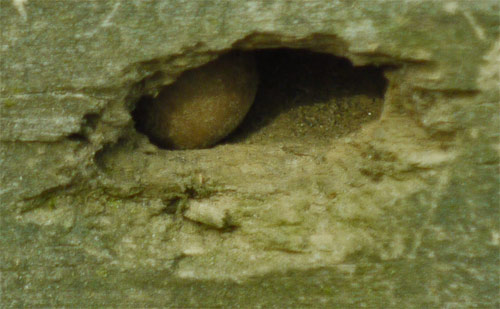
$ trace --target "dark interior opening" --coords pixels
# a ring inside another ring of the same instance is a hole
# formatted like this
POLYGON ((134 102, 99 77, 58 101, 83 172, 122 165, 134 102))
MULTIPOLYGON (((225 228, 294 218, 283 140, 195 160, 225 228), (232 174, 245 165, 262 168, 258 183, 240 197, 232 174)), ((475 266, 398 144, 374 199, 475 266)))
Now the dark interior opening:
POLYGON ((383 68, 372 66, 355 67, 348 59, 327 54, 295 49, 268 49, 255 52, 260 76, 260 83, 254 104, 243 122, 224 142, 230 143, 243 142, 255 143, 282 142, 316 143, 322 140, 328 142, 329 138, 337 138, 359 129, 363 123, 378 119, 382 110, 387 81, 383 74, 383 68))
MULTIPOLYGON (((355 67, 348 59, 327 54, 313 52, 306 50, 282 48, 252 51, 256 57, 259 74, 259 85, 255 100, 250 110, 238 128, 218 144, 248 143, 253 144, 284 143, 329 143, 331 139, 340 137, 359 129, 364 123, 378 119, 382 111, 384 95, 387 85, 383 72, 384 68, 373 66, 355 67)), ((151 103, 152 97, 143 97, 137 103, 133 113, 136 129, 145 135, 143 107, 151 103)), ((153 144, 160 145, 150 138, 153 144)))

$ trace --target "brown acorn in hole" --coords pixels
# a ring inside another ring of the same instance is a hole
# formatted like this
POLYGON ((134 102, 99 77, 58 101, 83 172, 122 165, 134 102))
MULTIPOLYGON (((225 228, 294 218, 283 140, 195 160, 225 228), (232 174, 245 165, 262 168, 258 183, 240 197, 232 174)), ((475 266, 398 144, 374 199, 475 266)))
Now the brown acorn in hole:
POLYGON ((240 123, 246 115, 254 100, 258 83, 258 75, 255 60, 252 54, 235 52, 221 56, 217 59, 198 68, 184 72, 174 83, 163 88, 158 96, 147 104, 141 118, 143 130, 148 134, 152 141, 161 146, 174 149, 184 149, 205 148, 213 145, 233 131, 240 123))

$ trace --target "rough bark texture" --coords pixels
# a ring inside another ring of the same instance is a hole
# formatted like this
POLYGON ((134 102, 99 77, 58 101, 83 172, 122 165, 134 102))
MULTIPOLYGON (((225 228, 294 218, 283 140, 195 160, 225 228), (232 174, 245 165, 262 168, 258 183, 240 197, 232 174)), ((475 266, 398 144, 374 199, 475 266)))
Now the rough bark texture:
POLYGON ((69 306, 276 307, 489 307, 498 307, 500 226, 498 165, 500 152, 499 127, 500 8, 497 1, 330 1, 118 1, 56 1, 0 0, 0 277, 0 303, 2 307, 69 306), (155 96, 162 86, 172 83, 182 72, 205 64, 234 48, 258 55, 261 79, 256 101, 247 121, 232 138, 210 149, 174 151, 157 148, 134 127, 133 110, 143 96, 155 96))

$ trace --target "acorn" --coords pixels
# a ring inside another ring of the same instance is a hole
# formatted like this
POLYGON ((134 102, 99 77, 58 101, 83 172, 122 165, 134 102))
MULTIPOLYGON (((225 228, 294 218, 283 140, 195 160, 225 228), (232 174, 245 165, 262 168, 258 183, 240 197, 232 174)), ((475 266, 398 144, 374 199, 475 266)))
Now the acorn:
POLYGON ((258 84, 258 74, 255 60, 252 54, 240 52, 234 52, 222 56, 200 67, 185 72, 172 84, 161 90, 158 96, 145 107, 144 127, 146 132, 154 143, 167 148, 176 149, 190 149, 210 147, 228 135, 241 123, 254 101, 258 84))

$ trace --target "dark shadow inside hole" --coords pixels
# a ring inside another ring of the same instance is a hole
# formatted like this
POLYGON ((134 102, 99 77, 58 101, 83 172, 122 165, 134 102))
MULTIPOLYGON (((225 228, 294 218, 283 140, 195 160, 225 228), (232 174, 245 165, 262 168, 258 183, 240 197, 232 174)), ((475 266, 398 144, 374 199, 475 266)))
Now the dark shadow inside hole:
POLYGON ((231 143, 248 142, 252 143, 286 141, 315 141, 331 137, 339 137, 358 129, 364 123, 378 118, 382 110, 387 81, 383 74, 383 68, 372 66, 355 67, 348 59, 306 50, 286 49, 268 49, 255 52, 260 76, 260 83, 254 104, 243 122, 224 142, 231 143))
POLYGON ((156 145, 160 145, 160 141, 155 141, 152 137, 148 135, 146 127, 147 120, 147 108, 149 104, 153 104, 154 97, 149 96, 143 96, 137 101, 135 108, 132 112, 132 116, 135 125, 135 129, 139 132, 149 137, 150 142, 156 145))
MULTIPOLYGON (((312 143, 329 142, 331 138, 337 138, 359 129, 363 123, 378 119, 382 110, 387 81, 383 74, 384 68, 373 66, 356 67, 347 59, 327 54, 312 52, 307 50, 282 48, 284 49, 269 49, 253 51, 257 61, 260 82, 254 103, 244 120, 235 131, 219 143, 233 144, 238 143, 273 143, 277 142, 312 143)), ((137 103, 132 113, 136 129, 147 136, 144 125, 147 121, 146 116, 146 108, 154 98, 144 96, 137 103)), ((151 142, 161 147, 161 142, 149 137, 151 142)))

